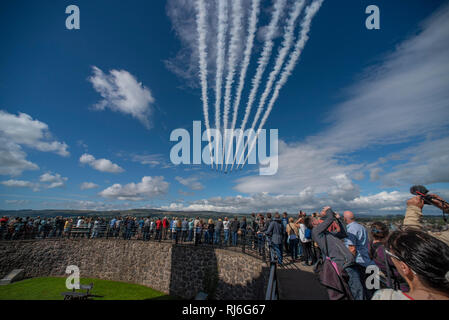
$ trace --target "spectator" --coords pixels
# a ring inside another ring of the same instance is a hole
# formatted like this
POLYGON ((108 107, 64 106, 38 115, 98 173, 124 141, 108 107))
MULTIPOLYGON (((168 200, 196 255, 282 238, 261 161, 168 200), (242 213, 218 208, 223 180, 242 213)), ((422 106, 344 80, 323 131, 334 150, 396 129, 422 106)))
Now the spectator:
POLYGON ((332 211, 330 207, 324 207, 321 213, 322 218, 324 219, 323 222, 314 227, 310 218, 304 220, 306 227, 312 230, 312 238, 318 245, 323 253, 348 274, 349 278, 348 284, 352 293, 352 297, 356 300, 363 300, 364 296, 363 291, 363 286, 360 277, 359 272, 353 268, 355 262, 355 258, 353 255, 340 239, 346 238, 346 233, 340 220, 340 216, 332 211), (342 234, 337 237, 337 233, 332 233, 327 229, 335 222, 337 223, 342 234))
POLYGON ((122 217, 118 217, 116 221, 115 230, 114 238, 115 236, 115 238, 119 237, 123 222, 122 217))
POLYGON ((188 224, 189 233, 188 237, 188 241, 191 242, 193 240, 194 232, 194 220, 192 219, 191 218, 188 224))
POLYGON ((201 242, 201 241, 203 229, 203 223, 204 225, 202 218, 201 221, 200 219, 196 225, 195 230, 195 246, 202 243, 201 242))
POLYGON ((402 231, 394 231, 389 237, 387 242, 385 251, 391 258, 393 263, 400 274, 408 283, 410 290, 407 294, 399 290, 387 289, 382 289, 377 291, 371 300, 449 300, 449 246, 442 241, 424 232, 414 229, 409 229, 402 231))
POLYGON ((184 218, 181 225, 181 231, 182 233, 181 242, 186 242, 189 228, 189 223, 187 219, 188 218, 184 218))
POLYGON ((155 219, 151 219, 150 222, 150 232, 149 236, 150 240, 152 238, 154 233, 155 233, 156 225, 155 221, 153 220, 155 219))
POLYGON ((230 224, 230 223, 227 217, 225 217, 223 222, 224 238, 224 245, 229 245, 230 224))
POLYGON ((266 231, 266 224, 264 220, 264 216, 262 214, 258 222, 257 232, 258 242, 258 250, 260 255, 264 256, 265 254, 265 236, 264 232, 266 231))
POLYGON ((169 224, 169 222, 167 218, 168 217, 164 217, 162 221, 162 228, 163 226, 162 233, 162 238, 165 240, 167 240, 169 224))
POLYGON ((182 222, 180 218, 177 218, 174 223, 175 227, 175 232, 174 239, 175 237, 175 242, 177 245, 180 238, 181 238, 182 222))
POLYGON ((298 240, 299 234, 298 227, 294 222, 294 220, 291 216, 286 226, 286 234, 288 238, 287 238, 290 249, 291 257, 293 261, 297 260, 298 258, 298 240))
POLYGON ((223 222, 221 218, 218 219, 215 229, 214 240, 215 245, 216 244, 221 245, 221 232, 223 229, 223 222))
POLYGON ((305 220, 311 219, 311 217, 304 217, 306 218, 302 218, 298 221, 300 221, 300 226, 299 233, 301 244, 302 250, 304 254, 304 260, 303 265, 306 266, 314 265, 316 263, 317 259, 314 251, 312 245, 313 247, 313 242, 311 236, 311 230, 306 227, 305 220))
MULTIPOLYGON (((355 263, 352 267, 353 272, 358 272, 362 283, 365 283, 366 277, 366 268, 370 265, 376 265, 371 259, 369 255, 369 249, 368 247, 369 243, 368 234, 365 228, 361 225, 356 222, 354 214, 350 211, 346 211, 342 214, 344 215, 344 220, 346 223, 346 228, 347 236, 344 240, 345 244, 351 252, 355 257, 355 263)), ((369 299, 373 295, 364 288, 364 294, 365 298, 369 299)))
POLYGON ((232 237, 232 244, 233 246, 237 246, 238 236, 239 225, 238 218, 236 217, 234 217, 230 224, 230 230, 232 237))
POLYGON ((240 233, 241 241, 243 245, 243 248, 245 248, 246 241, 247 225, 246 217, 243 217, 241 223, 240 221, 239 230, 238 232, 240 233))
POLYGON ((387 279, 386 284, 387 288, 390 288, 395 290, 399 289, 404 292, 410 291, 406 282, 401 276, 396 268, 393 263, 390 256, 387 255, 385 251, 385 247, 389 232, 388 226, 381 222, 374 222, 371 226, 371 236, 373 240, 370 243, 369 248, 370 256, 375 263, 383 274, 387 279))
POLYGON ((212 244, 213 242, 213 236, 215 231, 215 227, 214 223, 212 219, 209 219, 208 222, 207 228, 205 234, 205 243, 212 244))
POLYGON ((162 236, 162 220, 159 218, 157 218, 156 223, 156 231, 155 240, 159 240, 157 241, 161 242, 162 236))
POLYGON ((250 226, 251 234, 252 248, 255 250, 257 247, 257 234, 258 218, 256 218, 255 213, 252 213, 251 215, 250 226))
POLYGON ((282 266, 283 264, 283 235, 285 231, 284 231, 281 219, 279 213, 275 213, 274 220, 270 223, 268 228, 265 232, 265 234, 271 238, 271 245, 274 249, 278 259, 278 265, 282 266))
MULTIPOLYGON (((419 196, 415 196, 407 200, 407 207, 403 225, 405 228, 409 228, 417 230, 423 230, 422 217, 422 209, 424 205, 423 199, 419 196)), ((447 231, 431 234, 435 237, 446 243, 446 245, 449 245, 449 230, 445 230, 447 231)), ((440 202, 436 200, 432 200, 435 205, 446 212, 449 212, 449 208, 440 202)), ((428 194, 436 199, 441 199, 438 195, 428 194)))
MULTIPOLYGON (((289 236, 287 233, 287 226, 289 223, 288 215, 285 211, 282 215, 282 223, 284 227, 285 232, 283 236, 283 243, 285 250, 286 254, 290 253, 290 249, 289 248, 290 244, 289 240, 289 236)), ((295 254, 297 255, 297 251, 294 252, 296 252, 295 254)), ((297 250, 297 248, 295 249, 297 250)))
POLYGON ((143 229, 143 239, 144 241, 148 241, 150 237, 150 226, 151 224, 150 217, 148 217, 144 220, 143 229))
POLYGON ((267 230, 272 220, 272 215, 269 211, 267 214, 267 217, 265 222, 266 226, 266 228, 267 230))

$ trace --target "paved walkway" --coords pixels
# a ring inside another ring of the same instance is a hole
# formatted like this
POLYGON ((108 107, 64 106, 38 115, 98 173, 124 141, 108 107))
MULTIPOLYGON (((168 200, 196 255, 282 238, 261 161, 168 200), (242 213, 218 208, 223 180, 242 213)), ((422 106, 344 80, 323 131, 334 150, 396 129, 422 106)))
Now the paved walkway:
POLYGON ((312 266, 303 266, 301 262, 295 262, 293 263, 290 257, 284 257, 284 265, 276 270, 278 279, 280 300, 328 300, 328 296, 327 291, 319 282, 317 275, 314 274, 312 266))

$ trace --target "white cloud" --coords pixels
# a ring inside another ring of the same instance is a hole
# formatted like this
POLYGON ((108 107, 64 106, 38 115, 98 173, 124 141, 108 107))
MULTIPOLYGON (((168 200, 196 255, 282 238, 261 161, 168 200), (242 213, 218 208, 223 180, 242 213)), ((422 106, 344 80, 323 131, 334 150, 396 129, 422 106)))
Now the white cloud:
POLYGON ((21 205, 28 204, 29 202, 29 200, 18 200, 14 199, 16 200, 5 200, 5 203, 11 205, 21 205))
POLYGON ((141 155, 136 154, 132 155, 132 162, 137 162, 143 165, 147 165, 153 168, 155 167, 162 168, 169 168, 173 167, 173 165, 165 159, 165 157, 161 154, 153 154, 141 155))
POLYGON ((57 201, 53 202, 47 201, 41 202, 41 206, 45 208, 52 209, 60 209, 81 210, 100 211, 123 210, 133 209, 133 204, 127 202, 123 203, 107 203, 99 201, 81 200, 65 200, 63 201, 57 201))
POLYGON ((359 166, 343 164, 338 161, 331 149, 319 148, 311 145, 294 143, 290 145, 279 140, 279 168, 277 174, 272 176, 259 176, 257 175, 241 178, 237 180, 236 190, 243 193, 254 193, 267 192, 277 194, 293 194, 301 191, 308 187, 312 188, 318 193, 328 192, 329 190, 337 185, 336 177, 343 175, 349 176, 352 171, 359 168, 359 166))
POLYGON ((110 160, 102 158, 103 159, 97 159, 93 156, 89 154, 85 153, 80 157, 79 161, 83 164, 87 164, 93 168, 97 170, 102 172, 119 173, 124 171, 124 169, 119 166, 118 165, 111 162, 110 160))
MULTIPOLYGON (((413 141, 426 135, 447 134, 449 114, 449 5, 445 5, 421 25, 419 32, 402 43, 390 54, 384 57, 383 62, 367 70, 346 92, 346 99, 333 110, 327 120, 326 128, 314 136, 310 136, 300 143, 279 144, 279 170, 275 176, 250 176, 238 179, 235 189, 243 193, 254 193, 267 192, 275 194, 295 194, 308 187, 312 188, 315 194, 323 194, 332 199, 338 187, 337 177, 361 179, 365 177, 361 169, 367 168, 364 163, 357 164, 352 152, 360 152, 368 147, 405 142, 416 145, 403 151, 402 156, 413 156, 406 164, 397 164, 392 173, 381 176, 381 172, 389 172, 388 168, 382 168, 386 161, 382 157, 376 167, 371 167, 370 178, 374 180, 380 179, 387 185, 415 182, 426 183, 449 182, 449 177, 447 168, 449 144, 447 138, 433 139, 419 146, 413 141)), ((345 181, 348 195, 340 196, 347 201, 357 195, 358 188, 349 181, 345 181)))
POLYGON ((449 161, 449 137, 429 140, 415 146, 408 148, 388 157, 392 160, 387 164, 394 163, 394 159, 402 160, 399 164, 393 165, 392 171, 382 177, 383 183, 388 186, 397 186, 401 184, 421 184, 444 183, 449 182, 449 171, 448 167, 449 161))
POLYGON ((334 123, 329 129, 310 139, 310 143, 315 143, 332 146, 345 151, 357 150, 371 144, 399 142, 437 130, 448 125, 449 113, 449 5, 445 5, 421 25, 420 32, 400 44, 392 54, 386 56, 383 63, 370 69, 347 91, 348 99, 339 105, 329 118, 334 123))
POLYGON ((113 111, 128 114, 137 119, 148 129, 151 127, 150 118, 153 112, 152 105, 155 101, 150 90, 141 83, 131 74, 124 70, 111 70, 108 75, 94 65, 93 70, 93 75, 88 79, 92 84, 95 90, 104 98, 93 107, 98 110, 103 110, 108 107, 113 111))
POLYGON ((370 171, 370 179, 371 181, 375 181, 379 180, 380 176, 380 174, 383 170, 381 168, 375 167, 377 168, 372 168, 370 171))
POLYGON ((181 184, 193 190, 202 190, 204 189, 204 185, 200 182, 198 181, 198 177, 194 177, 184 178, 178 176, 174 178, 181 184))
POLYGON ((53 152, 63 156, 69 156, 67 144, 52 139, 51 133, 49 132, 48 125, 38 120, 33 119, 27 114, 23 113, 13 114, 0 110, 0 174, 5 175, 17 176, 26 170, 35 170, 39 167, 26 159, 26 154, 23 150, 22 146, 44 152, 53 152))
POLYGON ((40 182, 47 183, 49 183, 44 186, 49 189, 66 186, 65 185, 65 181, 69 180, 68 179, 67 177, 63 177, 59 174, 56 174, 46 173, 40 176, 40 182))
POLYGON ((0 182, 2 184, 8 187, 12 187, 29 188, 33 189, 33 191, 38 191, 39 189, 39 184, 34 183, 29 181, 21 180, 9 179, 11 180, 8 180, 0 182))
POLYGON ((85 190, 92 189, 99 187, 100 186, 92 182, 83 182, 80 187, 81 190, 85 190))
POLYGON ((26 153, 22 150, 21 146, 9 140, 4 137, 0 137, 0 175, 5 175, 16 176, 20 175, 23 171, 28 170, 36 170, 40 168, 37 165, 27 160, 26 159, 26 153))
POLYGON ((164 180, 164 177, 160 176, 153 177, 149 176, 144 176, 140 183, 131 183, 124 185, 119 184, 115 184, 100 192, 99 195, 106 198, 110 198, 120 200, 124 200, 137 201, 161 196, 165 195, 168 191, 169 183, 164 180))
POLYGON ((407 193, 401 193, 396 191, 390 192, 383 191, 377 194, 366 196, 357 196, 350 200, 346 200, 335 195, 335 198, 323 197, 318 197, 311 188, 307 188, 297 194, 287 195, 274 195, 266 193, 259 193, 249 196, 217 197, 193 201, 188 203, 180 202, 174 202, 166 206, 160 208, 166 210, 191 211, 213 211, 237 213, 264 212, 282 212, 297 213, 300 209, 309 213, 321 210, 322 207, 329 205, 339 212, 346 210, 352 210, 355 214, 401 213, 405 212, 405 201, 412 196, 407 193))

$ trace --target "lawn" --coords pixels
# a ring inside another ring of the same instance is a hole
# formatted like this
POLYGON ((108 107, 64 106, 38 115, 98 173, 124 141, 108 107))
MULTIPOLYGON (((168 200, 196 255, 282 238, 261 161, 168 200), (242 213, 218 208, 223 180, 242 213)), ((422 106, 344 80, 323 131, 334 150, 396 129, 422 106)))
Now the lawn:
MULTIPOLYGON (((4 286, 0 286, 0 300, 63 300, 62 292, 70 291, 65 286, 66 278, 54 277, 39 277, 20 281, 4 286)), ((172 297, 160 292, 145 286, 134 284, 96 279, 85 278, 80 280, 81 284, 85 284, 94 283, 91 293, 96 296, 90 299, 96 300, 132 300, 155 299, 173 299, 172 297)))

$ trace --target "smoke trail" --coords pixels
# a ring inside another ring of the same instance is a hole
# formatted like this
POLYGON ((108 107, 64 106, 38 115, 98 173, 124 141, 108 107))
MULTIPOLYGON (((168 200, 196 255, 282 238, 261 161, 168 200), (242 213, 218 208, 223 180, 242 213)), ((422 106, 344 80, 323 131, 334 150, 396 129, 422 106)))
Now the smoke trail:
POLYGON ((197 13, 196 18, 198 38, 199 62, 199 68, 200 80, 202 91, 203 112, 204 116, 206 129, 208 134, 209 149, 211 160, 211 168, 213 165, 212 159, 211 144, 211 139, 209 130, 210 128, 209 122, 208 107, 208 97, 207 90, 208 92, 207 73, 207 52, 206 39, 207 35, 206 18, 207 13, 204 0, 196 0, 196 7, 197 13))
MULTIPOLYGON (((222 93, 221 90, 223 79, 223 71, 225 63, 225 41, 227 29, 227 0, 218 0, 218 29, 217 44, 216 73, 215 94, 216 98, 215 105, 215 125, 217 132, 220 132, 220 111, 221 97, 222 93)), ((215 155, 216 159, 218 155, 218 149, 219 139, 216 139, 216 144, 215 155)), ((216 169, 218 166, 218 158, 216 162, 216 169)))
MULTIPOLYGON (((277 25, 281 15, 286 3, 286 0, 277 0, 274 5, 274 11, 269 25, 267 34, 262 53, 258 60, 258 66, 256 72, 256 74, 252 80, 252 89, 251 89, 244 117, 241 128, 242 132, 240 133, 236 148, 237 151, 239 149, 244 130, 249 117, 252 105, 254 102, 257 92, 259 86, 264 72, 267 65, 270 59, 272 50, 274 43, 273 38, 277 29, 277 25)), ((232 171, 236 158, 237 152, 236 152, 233 161, 231 168, 231 172, 232 171)))
MULTIPOLYGON (((308 34, 310 30, 312 20, 320 8, 324 0, 317 0, 307 7, 305 16, 303 21, 301 24, 302 29, 298 40, 295 45, 294 49, 289 58, 289 63, 285 66, 280 78, 277 83, 270 101, 259 126, 256 137, 253 140, 247 155, 243 164, 245 163, 255 144, 260 133, 260 132, 269 116, 272 109, 279 95, 280 91, 287 81, 289 77, 294 69, 309 38, 308 34)), ((240 163, 241 167, 244 166, 240 163)))
MULTIPOLYGON (((249 18, 249 25, 248 34, 245 47, 244 56, 241 69, 238 88, 237 88, 233 106, 233 114, 232 121, 231 130, 234 130, 237 120, 238 110, 240 103, 241 97, 245 82, 246 75, 250 62, 251 55, 254 43, 254 40, 257 29, 258 17, 260 9, 260 0, 252 0, 251 12, 249 18)), ((227 153, 226 163, 228 163, 229 159, 230 153, 227 153)), ((230 140, 227 151, 229 150, 233 140, 230 140)), ((228 164, 226 164, 225 171, 227 171, 228 164)))
MULTIPOLYGON (((282 43, 273 69, 269 76, 264 92, 261 96, 255 117, 251 126, 251 130, 254 130, 255 127, 263 110, 266 100, 270 93, 277 76, 280 72, 283 65, 286 57, 292 46, 294 39, 294 34, 296 22, 305 4, 305 0, 301 0, 296 2, 290 13, 290 15, 286 25, 282 43)), ((243 150, 247 149, 249 138, 244 145, 243 150)), ((243 159, 244 153, 242 153, 238 163, 243 159)))
MULTIPOLYGON (((230 106, 232 85, 233 85, 235 72, 236 68, 236 63, 237 57, 239 50, 239 46, 241 38, 240 35, 242 27, 243 12, 242 7, 242 0, 233 0, 232 7, 232 14, 233 18, 232 23, 230 45, 229 44, 228 70, 226 80, 224 101, 223 124, 223 131, 228 128, 228 119, 230 106)), ((223 139, 223 148, 221 164, 221 168, 223 168, 223 160, 224 154, 225 142, 223 139)))

